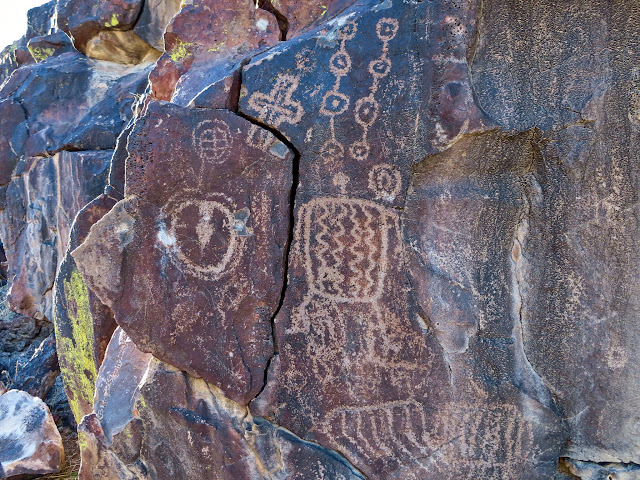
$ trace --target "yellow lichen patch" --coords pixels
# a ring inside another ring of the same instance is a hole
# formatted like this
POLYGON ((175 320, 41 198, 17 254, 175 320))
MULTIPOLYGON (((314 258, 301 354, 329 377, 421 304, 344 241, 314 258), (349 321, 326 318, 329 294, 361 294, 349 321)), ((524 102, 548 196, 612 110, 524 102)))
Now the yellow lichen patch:
POLYGON ((207 50, 210 52, 216 52, 218 51, 224 46, 225 42, 224 41, 215 45, 211 48, 207 50))
POLYGON ((178 41, 178 44, 171 50, 170 55, 171 59, 176 62, 185 58, 188 56, 193 55, 190 51, 188 47, 194 45, 191 43, 189 43, 178 41))
POLYGON ((36 47, 28 47, 31 54, 34 59, 38 62, 40 62, 52 56, 54 52, 54 48, 43 48, 35 46, 36 47))
MULTIPOLYGON (((68 308, 67 312, 71 325, 71 338, 64 337, 61 332, 56 331, 61 371, 67 387, 74 394, 68 399, 75 418, 78 423, 88 414, 93 403, 94 390, 97 373, 94 346, 94 336, 93 319, 90 308, 89 297, 89 292, 83 279, 77 270, 73 270, 70 280, 63 280, 64 293, 68 308)), ((57 331, 59 322, 56 322, 57 331)))
POLYGON ((88 448, 88 442, 86 436, 86 434, 82 432, 78 432, 78 445, 81 451, 87 448, 88 448))
POLYGON ((109 28, 110 27, 115 27, 119 25, 119 21, 116 14, 112 14, 111 20, 107 22, 105 22, 105 27, 109 28))

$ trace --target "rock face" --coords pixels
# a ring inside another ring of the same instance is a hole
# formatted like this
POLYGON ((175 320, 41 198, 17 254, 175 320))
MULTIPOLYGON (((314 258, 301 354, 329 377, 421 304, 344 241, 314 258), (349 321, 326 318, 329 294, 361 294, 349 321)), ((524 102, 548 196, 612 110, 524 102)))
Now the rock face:
POLYGON ((639 284, 638 233, 640 178, 636 147, 640 114, 636 3, 598 0, 557 2, 448 0, 221 1, 55 0, 31 12, 28 33, 3 56, 0 92, 0 235, 6 256, 9 306, 18 313, 5 322, 18 333, 1 343, 0 361, 27 354, 32 362, 21 385, 43 397, 56 379, 50 337, 34 357, 29 343, 46 339, 54 320, 59 367, 80 435, 83 479, 219 478, 224 479, 566 479, 638 478, 640 470, 639 284))
POLYGON ((58 472, 64 459, 64 451, 62 445, 62 440, 47 406, 39 399, 31 396, 25 392, 13 390, 0 395, 0 473, 2 477, 16 478, 28 475, 39 475, 58 472))

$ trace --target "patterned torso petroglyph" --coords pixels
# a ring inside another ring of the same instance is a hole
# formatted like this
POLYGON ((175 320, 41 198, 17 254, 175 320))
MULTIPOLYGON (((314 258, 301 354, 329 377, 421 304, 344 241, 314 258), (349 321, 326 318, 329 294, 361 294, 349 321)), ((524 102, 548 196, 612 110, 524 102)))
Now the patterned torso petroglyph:
MULTIPOLYGON (((289 260, 289 282, 283 306, 275 322, 278 351, 278 370, 255 403, 256 413, 270 417, 300 435, 339 451, 374 478, 428 479, 440 474, 447 479, 454 470, 460 479, 474 479, 474 468, 492 478, 513 476, 512 467, 527 449, 531 430, 516 406, 496 411, 502 400, 467 391, 465 381, 455 384, 450 361, 434 334, 432 322, 417 305, 408 271, 407 247, 403 232, 403 216, 413 162, 424 158, 424 153, 412 159, 411 154, 438 149, 437 125, 424 133, 428 147, 417 146, 428 119, 442 108, 458 108, 448 104, 428 104, 439 100, 440 93, 407 88, 403 80, 417 72, 455 83, 460 61, 445 64, 414 59, 403 41, 416 26, 395 6, 359 16, 347 13, 331 22, 313 38, 290 51, 259 58, 242 72, 248 92, 241 104, 244 112, 276 128, 300 150, 300 177, 296 195, 294 233, 289 260), (441 471, 444 455, 470 457, 441 471), (482 446, 488 434, 501 449, 486 455, 489 445, 482 446), (456 394, 465 400, 465 411, 456 411, 456 394), (278 58, 278 69, 268 66, 278 58), (407 106, 427 99, 425 104, 407 106)), ((442 47, 449 59, 459 54, 445 40, 442 47)), ((444 15, 446 25, 455 24, 457 17, 444 15)), ((446 127, 454 130, 459 119, 452 117, 446 127)), ((466 359, 456 366, 469 370, 466 359)))
MULTIPOLYGON (((381 140, 371 138, 371 132, 378 128, 381 82, 391 74, 394 65, 387 52, 399 29, 399 20, 383 16, 375 25, 376 38, 381 42, 378 56, 363 61, 369 85, 355 101, 341 89, 355 70, 348 46, 357 41, 358 22, 347 21, 336 29, 337 50, 331 55, 327 67, 335 79, 329 89, 316 95, 319 118, 328 123, 328 136, 320 146, 320 161, 328 165, 343 162, 361 164, 358 181, 365 186, 364 198, 349 196, 352 180, 349 172, 337 171, 330 180, 337 194, 316 196, 297 206, 295 233, 291 260, 293 267, 304 282, 304 292, 298 304, 292 306, 292 317, 285 330, 286 341, 281 346, 285 392, 298 401, 306 402, 299 392, 312 388, 325 403, 326 412, 318 415, 313 427, 315 435, 354 449, 369 462, 381 455, 423 456, 428 438, 424 400, 426 393, 425 372, 433 355, 425 344, 421 331, 409 325, 406 300, 399 287, 402 269, 399 211, 391 207, 403 190, 403 179, 397 166, 373 155, 373 143, 381 140), (341 138, 336 127, 338 120, 348 117, 358 137, 350 142, 341 138), (403 442, 395 446, 397 422, 408 427, 403 442), (339 400, 327 397, 326 386, 339 385, 342 390, 339 400), (374 434, 375 446, 357 441, 366 431, 374 434), (390 401, 370 406, 370 399, 387 395, 390 401), (348 379, 367 378, 368 386, 363 390, 359 382, 348 379), (322 380, 319 385, 310 386, 308 376, 322 380), (305 338, 299 346, 295 338, 305 338)), ((268 95, 258 91, 249 96, 248 106, 269 122, 299 123, 304 117, 299 88, 300 77, 291 72, 279 77, 268 95), (269 107, 277 99, 278 107, 269 107)))

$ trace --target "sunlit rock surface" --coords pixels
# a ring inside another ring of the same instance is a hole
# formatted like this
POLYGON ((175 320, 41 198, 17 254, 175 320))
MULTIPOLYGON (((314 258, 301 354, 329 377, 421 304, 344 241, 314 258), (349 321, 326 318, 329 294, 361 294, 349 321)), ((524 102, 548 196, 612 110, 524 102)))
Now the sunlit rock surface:
POLYGON ((523 479, 632 479, 640 476, 639 229, 639 172, 636 143, 640 130, 639 9, 636 2, 451 0, 220 1, 55 0, 30 12, 30 29, 0 59, 0 234, 7 259, 8 302, 29 339, 4 344, 25 351, 55 323, 58 362, 78 429, 84 479, 523 479))

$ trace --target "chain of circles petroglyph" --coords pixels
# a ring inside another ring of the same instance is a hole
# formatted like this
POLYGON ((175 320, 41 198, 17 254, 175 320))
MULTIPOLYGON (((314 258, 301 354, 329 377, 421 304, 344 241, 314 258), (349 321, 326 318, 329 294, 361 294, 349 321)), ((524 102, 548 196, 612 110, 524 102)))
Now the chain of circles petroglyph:
MULTIPOLYGON (((381 56, 377 59, 370 62, 368 70, 373 79, 368 94, 356 101, 354 114, 356 123, 362 127, 362 134, 361 139, 353 143, 349 149, 350 156, 356 160, 361 161, 368 158, 370 151, 370 146, 368 142, 368 133, 378 116, 379 104, 375 97, 379 89, 379 81, 390 74, 392 65, 388 52, 388 44, 397 34, 399 25, 397 20, 390 18, 383 18, 376 24, 376 34, 383 43, 381 56)), ((331 57, 329 68, 336 78, 333 87, 323 97, 320 113, 329 117, 329 124, 331 137, 325 144, 323 150, 326 158, 336 158, 344 155, 346 149, 337 139, 335 129, 335 117, 343 114, 348 110, 351 100, 348 96, 340 91, 341 79, 350 73, 352 65, 351 58, 346 49, 347 41, 353 39, 357 32, 357 25, 352 21, 342 26, 337 33, 340 40, 340 49, 331 57)), ((398 194, 401 188, 401 179, 399 174, 392 165, 386 164, 374 167, 370 173, 369 188, 376 193, 378 198, 387 201, 392 201, 398 194)), ((340 172, 334 179, 334 184, 345 187, 348 180, 340 172)))

